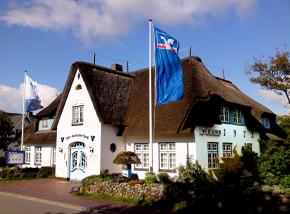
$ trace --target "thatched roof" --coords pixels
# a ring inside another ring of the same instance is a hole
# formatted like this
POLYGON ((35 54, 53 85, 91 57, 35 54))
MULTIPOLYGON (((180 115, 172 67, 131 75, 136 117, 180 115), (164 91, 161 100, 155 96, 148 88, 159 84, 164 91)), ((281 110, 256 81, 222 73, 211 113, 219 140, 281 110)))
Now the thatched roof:
MULTIPOLYGON (((221 123, 219 119, 219 114, 220 106, 225 104, 231 106, 238 106, 244 111, 246 125, 250 131, 258 131, 262 133, 269 132, 259 122, 263 113, 271 116, 276 132, 282 133, 275 123, 275 114, 270 110, 243 93, 231 82, 214 76, 210 73, 198 57, 189 57, 181 60, 183 71, 184 97, 181 100, 167 104, 157 106, 155 109, 155 136, 191 133, 195 126, 199 125, 204 126, 210 126, 221 123)), ((80 62, 76 62, 72 66, 59 103, 52 129, 56 129, 59 119, 64 107, 73 79, 78 69, 84 81, 97 114, 102 123, 120 126, 120 130, 125 130, 121 134, 128 136, 148 136, 148 68, 137 71, 133 73, 127 74, 111 69, 88 63, 80 62)))
POLYGON ((49 131, 38 131, 33 133, 25 132, 24 139, 24 144, 27 145, 56 145, 56 131, 52 130, 47 130, 49 131))
POLYGON ((124 120, 127 113, 128 106, 131 89, 133 83, 133 79, 131 75, 107 68, 92 64, 83 62, 77 62, 73 64, 63 91, 63 95, 60 101, 54 122, 51 128, 56 130, 59 119, 64 107, 68 94, 77 70, 79 71, 84 81, 97 114, 100 120, 105 124, 122 125, 124 124, 124 120))
POLYGON ((39 118, 43 117, 46 117, 55 116, 58 106, 62 96, 62 94, 59 95, 46 107, 41 110, 41 111, 35 116, 39 118))
POLYGON ((118 164, 125 164, 123 165, 132 164, 141 164, 141 162, 137 155, 133 152, 129 151, 122 151, 120 152, 119 152, 113 161, 113 163, 118 164))
MULTIPOLYGON (((184 97, 178 101, 163 105, 156 106, 155 113, 155 136, 162 135, 192 132, 192 129, 197 125, 211 126, 220 122, 218 117, 220 108, 218 107, 224 103, 230 105, 240 105, 248 115, 246 123, 248 128, 261 131, 263 128, 259 121, 262 113, 267 113, 273 115, 272 111, 249 97, 239 90, 232 82, 215 77, 209 72, 202 62, 200 58, 196 57, 189 57, 182 60, 184 92, 184 97)), ((144 69, 134 73, 134 83, 127 117, 125 123, 127 127, 125 131, 125 135, 130 136, 148 136, 148 69, 144 69)))

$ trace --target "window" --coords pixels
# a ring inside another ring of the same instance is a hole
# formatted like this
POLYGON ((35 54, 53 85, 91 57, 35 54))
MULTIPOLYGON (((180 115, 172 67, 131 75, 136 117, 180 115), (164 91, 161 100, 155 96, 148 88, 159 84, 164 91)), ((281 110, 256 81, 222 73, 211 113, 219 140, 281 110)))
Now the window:
POLYGON ((48 128, 48 117, 43 117, 42 120, 42 128, 48 128))
POLYGON ((265 128, 270 129, 270 123, 269 118, 265 117, 261 117, 261 122, 262 124, 265 128))
POLYGON ((42 160, 42 147, 38 146, 36 146, 35 149, 35 165, 40 165, 42 160))
POLYGON ((233 115, 233 122, 237 124, 241 124, 241 117, 242 113, 241 115, 241 110, 236 108, 235 110, 234 108, 233 115))
POLYGON ((230 143, 223 143, 223 157, 227 157, 227 158, 232 156, 232 144, 230 143))
POLYGON ((81 90, 82 88, 83 87, 79 84, 78 84, 75 89, 77 90, 81 90))
POLYGON ((73 110, 72 113, 73 111, 72 120, 72 124, 75 125, 79 125, 83 124, 83 112, 84 106, 82 105, 78 105, 80 106, 73 106, 73 110))
POLYGON ((31 158, 31 147, 30 146, 26 146, 25 149, 25 162, 26 164, 30 164, 31 158))
POLYGON ((229 108, 224 106, 222 106, 220 110, 220 117, 219 115, 221 122, 229 122, 229 108))
POLYGON ((208 168, 215 168, 217 167, 218 159, 218 143, 208 143, 208 168))
POLYGON ((149 144, 136 144, 134 145, 135 147, 135 152, 140 160, 141 162, 141 164, 136 164, 135 167, 137 169, 149 169, 149 144))
POLYGON ((176 166, 176 152, 175 143, 160 143, 159 146, 159 168, 162 170, 175 170, 176 166))

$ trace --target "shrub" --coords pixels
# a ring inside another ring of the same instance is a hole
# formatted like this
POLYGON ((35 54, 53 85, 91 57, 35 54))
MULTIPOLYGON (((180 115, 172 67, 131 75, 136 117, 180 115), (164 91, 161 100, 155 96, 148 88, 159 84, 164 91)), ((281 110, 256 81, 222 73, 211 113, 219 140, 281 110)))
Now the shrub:
POLYGON ((162 172, 157 175, 158 179, 158 181, 162 184, 164 184, 170 182, 170 179, 168 173, 164 172, 162 172))
POLYGON ((55 167, 41 167, 38 172, 37 177, 40 178, 53 178, 55 175, 55 167))
POLYGON ((100 171, 99 177, 104 180, 110 180, 111 178, 111 176, 108 169, 104 169, 100 171))
POLYGON ((258 164, 259 158, 257 153, 253 152, 249 146, 245 146, 247 147, 242 147, 242 156, 240 157, 242 162, 243 162, 245 169, 250 172, 255 176, 258 176, 258 164))
POLYGON ((278 185, 281 179, 286 175, 287 175, 289 168, 288 160, 289 156, 288 155, 286 150, 285 152, 285 147, 280 146, 282 147, 273 146, 273 144, 269 146, 268 147, 262 155, 261 155, 258 167, 261 179, 265 184, 270 185, 278 185))
POLYGON ((218 164, 218 169, 215 170, 215 174, 217 177, 219 182, 226 185, 233 184, 235 185, 239 183, 241 175, 242 175, 244 167, 244 165, 240 158, 235 149, 233 151, 233 157, 225 157, 221 158, 221 162, 220 160, 218 164))
POLYGON ((195 163, 193 163, 187 158, 186 164, 185 166, 181 165, 178 169, 178 175, 177 180, 182 183, 186 184, 192 189, 197 191, 202 189, 211 183, 208 174, 203 170, 197 160, 195 163))
POLYGON ((158 183, 157 177, 155 173, 153 172, 146 172, 145 174, 145 178, 144 182, 145 184, 149 184, 158 183))
POLYGON ((21 169, 24 175, 24 177, 31 178, 36 178, 38 175, 38 173, 40 169, 38 168, 23 168, 21 169))
POLYGON ((2 171, 0 171, 0 177, 4 179, 11 179, 28 178, 33 178, 37 177, 37 174, 39 170, 38 168, 24 168, 12 167, 8 167, 6 168, 2 168, 2 171))
POLYGON ((0 156, 0 167, 2 167, 6 166, 6 157, 4 156, 0 156))
POLYGON ((289 189, 290 187, 290 175, 284 175, 286 176, 282 177, 280 184, 280 185, 282 188, 286 188, 289 189))

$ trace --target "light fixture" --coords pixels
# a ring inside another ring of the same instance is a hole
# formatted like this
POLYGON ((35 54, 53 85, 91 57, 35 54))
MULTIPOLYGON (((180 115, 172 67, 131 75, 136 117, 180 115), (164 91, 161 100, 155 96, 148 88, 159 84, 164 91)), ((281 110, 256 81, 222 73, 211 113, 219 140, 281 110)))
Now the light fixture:
POLYGON ((59 147, 59 152, 62 153, 63 152, 63 148, 59 147))
POLYGON ((93 147, 89 147, 90 151, 90 153, 94 153, 94 148, 93 147))

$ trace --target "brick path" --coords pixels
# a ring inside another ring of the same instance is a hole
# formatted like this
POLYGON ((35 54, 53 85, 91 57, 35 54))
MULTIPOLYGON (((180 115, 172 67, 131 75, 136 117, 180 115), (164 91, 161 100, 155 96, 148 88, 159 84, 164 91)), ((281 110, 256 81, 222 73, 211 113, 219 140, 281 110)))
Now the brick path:
POLYGON ((0 191, 23 195, 57 202, 65 203, 88 208, 89 211, 79 212, 82 214, 96 213, 109 214, 118 213, 123 214, 150 213, 161 213, 160 211, 147 207, 141 207, 119 203, 114 202, 100 201, 93 200, 81 198, 70 193, 73 187, 79 185, 79 184, 53 179, 38 179, 36 180, 22 180, 4 181, 0 181, 0 191))

